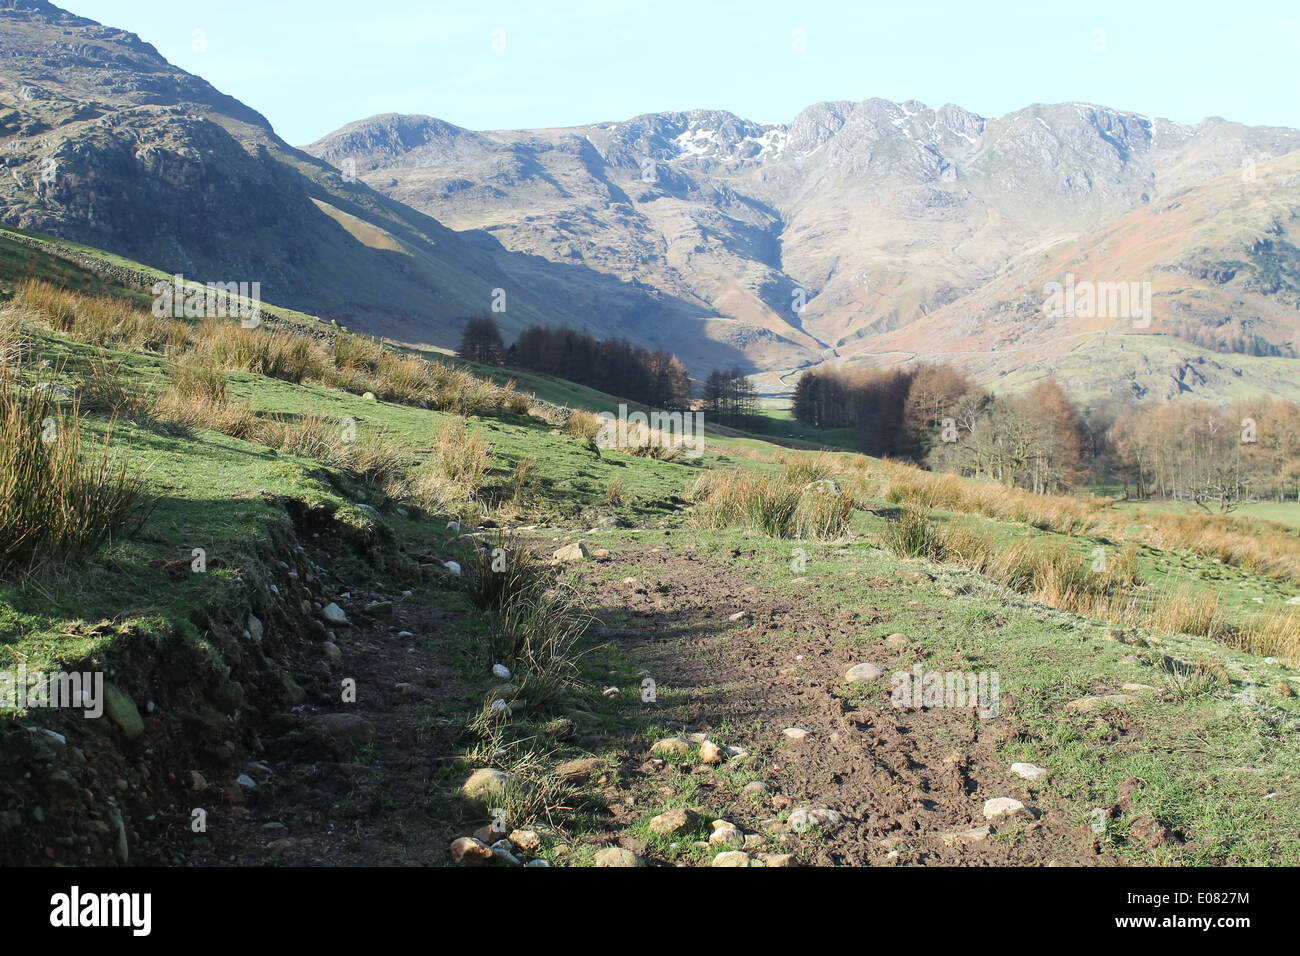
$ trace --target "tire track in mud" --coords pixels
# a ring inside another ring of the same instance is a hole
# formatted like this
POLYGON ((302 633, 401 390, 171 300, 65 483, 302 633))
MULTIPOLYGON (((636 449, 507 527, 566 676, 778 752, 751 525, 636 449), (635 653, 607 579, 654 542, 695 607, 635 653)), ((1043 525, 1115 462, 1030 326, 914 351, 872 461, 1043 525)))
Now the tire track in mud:
MULTIPOLYGON (((762 739, 728 741, 745 748, 766 750, 760 769, 779 806, 824 806, 843 815, 842 825, 793 837, 801 861, 827 865, 1104 865, 1114 861, 1098 854, 1089 828, 1074 825, 1075 814, 1053 795, 1050 784, 1030 792, 997 752, 998 745, 1021 734, 1019 721, 1004 705, 997 716, 982 720, 973 708, 895 707, 890 703, 890 674, 922 661, 925 671, 962 669, 914 640, 904 646, 853 643, 867 630, 888 634, 889 613, 869 603, 876 591, 863 582, 863 606, 831 612, 764 591, 734 563, 674 546, 640 548, 634 543, 613 557, 639 579, 603 588, 604 610, 626 618, 626 626, 605 633, 662 687, 681 692, 654 716, 655 722, 697 732, 759 727, 762 739), (983 802, 996 796, 1020 799, 1031 816, 991 824, 991 834, 977 841, 955 835, 984 826, 983 802), (878 665, 887 675, 873 683, 845 684, 845 669, 865 661, 878 665), (792 727, 809 731, 803 740, 788 740, 782 731, 792 727)), ((732 803, 709 808, 758 831, 770 833, 773 813, 730 796, 732 803)), ((632 781, 653 784, 643 769, 628 774, 632 781)), ((726 802, 725 788, 715 787, 711 795, 726 802)))

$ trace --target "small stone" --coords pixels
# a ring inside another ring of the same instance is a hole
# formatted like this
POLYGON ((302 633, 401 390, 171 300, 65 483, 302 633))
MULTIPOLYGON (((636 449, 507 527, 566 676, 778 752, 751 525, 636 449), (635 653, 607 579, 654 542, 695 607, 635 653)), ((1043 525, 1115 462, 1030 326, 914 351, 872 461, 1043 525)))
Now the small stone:
POLYGON ((792 865, 793 858, 793 854, 785 853, 766 853, 764 854, 759 854, 759 859, 768 867, 787 868, 792 865))
POLYGON ((508 836, 509 842, 522 851, 531 853, 535 852, 541 848, 542 842, 540 835, 536 831, 528 830, 514 830, 508 836))
POLYGON ((801 832, 816 827, 832 827, 840 825, 843 821, 843 817, 839 812, 825 808, 815 807, 801 807, 792 811, 787 821, 790 829, 796 832, 801 832))
POLYGON ((105 683, 102 691, 104 711, 112 723, 119 728, 127 740, 134 740, 144 732, 143 720, 133 700, 124 692, 113 684, 105 683))
POLYGON ((651 819, 648 825, 650 830, 658 835, 667 837, 678 836, 695 829, 700 821, 699 815, 692 810, 681 808, 676 808, 664 812, 651 819))
POLYGON ((346 613, 339 607, 337 603, 332 602, 322 608, 321 615, 329 622, 337 625, 348 624, 348 619, 346 613))
POLYGON ((445 569, 454 576, 459 576, 462 574, 462 570, 461 566, 458 562, 449 560, 444 562, 445 569))
POLYGON ((796 727, 790 727, 783 731, 784 736, 790 740, 799 741, 803 740, 809 735, 809 731, 796 727))
POLYGON ((605 767, 605 762, 598 758, 578 758, 558 765, 555 771, 556 775, 562 778, 571 778, 588 777, 603 771, 605 767))
POLYGON ((193 792, 200 792, 206 790, 208 784, 205 777, 198 771, 190 771, 190 787, 193 792))
POLYGON ((553 559, 559 562, 570 563, 583 561, 587 559, 590 555, 588 550, 582 542, 575 542, 564 546, 557 550, 553 554, 553 559))
POLYGON ((748 612, 746 611, 739 611, 728 616, 728 621, 735 622, 742 620, 747 616, 748 612))
POLYGON ((892 647, 903 647, 908 646, 911 642, 910 638, 905 634, 901 633, 894 633, 889 635, 884 639, 884 643, 892 647))
POLYGON ((1012 763, 1010 768, 1012 772, 1024 779, 1035 781, 1042 780, 1046 780, 1050 774, 1046 769, 1031 763, 1023 762, 1012 763))
POLYGON ((709 843, 714 846, 731 846, 740 847, 744 845, 744 834, 740 829, 729 823, 715 828, 709 837, 709 843))
POLYGON ((722 763, 723 759, 723 750, 711 741, 706 741, 700 744, 699 754, 701 762, 708 765, 713 765, 722 763))
POLYGON ((655 743, 650 750, 651 756, 683 756, 690 752, 693 743, 684 738, 678 737, 676 738, 666 738, 655 743))
POLYGON ((511 851, 508 847, 501 845, 507 841, 503 841, 492 846, 491 849, 494 861, 505 865, 516 866, 520 866, 521 862, 511 851))
POLYGON ((986 842, 991 834, 991 828, 987 825, 962 831, 942 834, 941 837, 944 844, 948 846, 963 845, 968 845, 986 842))
POLYGON ((600 867, 615 867, 624 868, 644 866, 643 860, 631 851, 620 847, 608 847, 598 852, 595 857, 595 866, 600 867))
POLYGON ((751 867, 751 859, 748 853, 740 850, 719 852, 711 862, 710 867, 751 867))
POLYGON ((451 843, 450 852, 453 862, 460 865, 484 865, 491 862, 494 857, 494 852, 480 841, 471 837, 462 837, 451 843))
POLYGON ((850 683, 873 681, 885 676, 886 671, 872 663, 860 663, 849 668, 844 675, 845 682, 850 683))
POLYGON ((761 796, 766 794, 769 790, 768 785, 762 781, 751 781, 742 788, 742 794, 749 795, 756 795, 761 796))
POLYGON ((336 662, 342 660, 342 653, 340 648, 334 642, 326 641, 321 644, 323 653, 328 660, 336 662))
POLYGON ((259 643, 262 642, 264 635, 264 627, 261 621, 255 616, 250 614, 247 623, 247 629, 251 638, 259 643))
POLYGON ((1005 797, 1000 797, 986 800, 983 807, 983 815, 986 820, 995 820, 1013 817, 1027 812, 1023 803, 1013 798, 1005 797))
POLYGON ((504 680, 510 680, 512 675, 510 669, 504 665, 500 664, 494 664, 492 668, 492 672, 495 677, 504 680))

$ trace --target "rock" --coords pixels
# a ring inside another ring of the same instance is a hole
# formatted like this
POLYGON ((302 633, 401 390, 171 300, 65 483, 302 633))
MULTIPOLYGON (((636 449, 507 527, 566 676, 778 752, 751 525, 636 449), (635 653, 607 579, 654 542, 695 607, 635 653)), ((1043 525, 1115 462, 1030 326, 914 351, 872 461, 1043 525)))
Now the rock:
POLYGON ((742 788, 741 794, 762 796, 768 793, 769 789, 767 784, 762 781, 751 781, 742 788))
POLYGON ((552 558, 557 561, 568 563, 579 562, 588 559, 590 555, 588 550, 582 542, 575 542, 564 546, 554 552, 552 558))
POLYGON ((723 750, 711 741, 706 741, 700 745, 699 753, 701 762, 708 765, 713 765, 723 763, 723 750))
POLYGON ((618 867, 623 868, 644 866, 644 862, 632 851, 619 847, 608 847, 598 852, 595 857, 595 866, 600 867, 618 867))
POLYGON ((246 774, 240 774, 236 779, 236 784, 247 789, 252 789, 256 787, 256 782, 253 778, 246 774))
POLYGON ((380 515, 379 511, 371 505, 363 503, 357 504, 357 508, 361 511, 368 517, 372 519, 379 519, 380 515))
POLYGON ((321 613, 325 620, 333 624, 339 625, 348 624, 348 619, 345 612, 339 607, 337 603, 332 602, 322 608, 321 613))
POLYGON ((700 822, 699 814, 684 808, 676 808, 661 813, 650 820, 648 826, 651 831, 662 836, 677 836, 696 829, 700 822))
POLYGON ((482 768, 474 771, 462 786, 461 792, 464 797, 472 801, 485 805, 499 799, 503 794, 506 786, 510 780, 510 776, 500 770, 489 768, 482 768))
POLYGON ((986 800, 983 807, 983 815, 986 820, 995 820, 1013 817, 1027 813, 1025 805, 1017 799, 1006 797, 1000 797, 986 800))
POLYGON ((198 771, 190 771, 190 789, 195 792, 201 792, 206 790, 208 784, 205 777, 198 771))
POLYGON ((902 633, 894 633, 887 636, 884 640, 885 644, 892 647, 905 647, 911 644, 911 640, 907 635, 902 633))
POLYGON ((1160 689, 1154 686, 1140 683, 1131 683, 1124 683, 1121 687, 1122 691, 1133 693, 1151 693, 1158 692, 1160 689))
POLYGON ((854 683, 878 680, 886 674, 883 669, 872 663, 860 663, 849 668, 844 675, 845 682, 854 683))
POLYGON ((255 616, 250 613, 247 623, 247 629, 251 638, 259 643, 262 642, 264 635, 264 627, 262 622, 255 616))
POLYGON ((747 617, 748 613, 747 611, 739 611, 728 616, 727 620, 731 622, 737 622, 747 617))
POLYGON ((986 842, 991 834, 991 828, 987 825, 958 832, 945 833, 941 835, 942 842, 947 846, 968 845, 986 842))
POLYGON ((337 745, 362 746, 372 743, 375 737, 374 727, 365 719, 357 715, 346 713, 333 713, 315 717, 315 724, 337 745))
POLYGON ((589 777, 601 772, 605 769, 605 762, 599 758, 581 758, 568 761, 557 766, 555 771, 556 775, 562 778, 574 778, 589 777))
POLYGON ((759 854, 759 859, 768 867, 787 868, 792 865, 793 858, 793 854, 785 853, 766 853, 764 854, 759 854))
POLYGON ((727 823, 721 826, 717 826, 710 835, 708 842, 714 846, 725 846, 742 847, 745 842, 743 831, 731 824, 727 823))
POLYGON ((127 694, 113 684, 105 683, 103 687, 103 703, 105 712, 109 718, 123 733, 127 740, 134 740, 142 734, 144 729, 143 721, 135 704, 127 694))
POLYGON ((1091 695, 1069 701, 1063 706, 1066 711, 1082 713, 1094 713, 1104 709, 1109 706, 1119 706, 1135 702, 1138 699, 1130 695, 1120 694, 1112 694, 1108 695, 1091 695))
POLYGON ((748 853, 740 850, 719 852, 711 862, 710 867, 751 867, 751 859, 748 853))
POLYGON ((491 849, 494 861, 505 865, 516 866, 520 866, 521 862, 511 851, 507 841, 500 841, 499 843, 492 846, 491 849))
POLYGON ((796 727, 791 727, 783 730, 784 736, 790 740, 799 741, 804 740, 809 735, 809 731, 796 727))
POLYGON ((933 581, 934 577, 930 573, 914 570, 899 569, 895 572, 895 576, 899 577, 905 582, 911 584, 920 584, 933 581))
POLYGON ((801 832, 816 827, 832 827, 840 825, 843 821, 843 817, 839 812, 825 808, 813 807, 800 807, 792 811, 787 821, 790 829, 796 832, 801 832))
POLYGON ((445 569, 454 576, 461 576, 462 572, 462 567, 458 562, 449 560, 444 562, 445 569))
POLYGON ((837 483, 833 480, 828 478, 811 482, 805 485, 802 490, 835 495, 839 495, 839 489, 837 483))
POLYGON ((291 706, 296 706, 302 704, 306 699, 307 695, 305 690, 290 676, 286 674, 281 677, 280 681, 285 698, 291 706))
POLYGON ((377 398, 373 392, 367 391, 362 394, 362 399, 366 401, 373 402, 377 401, 377 398))
POLYGON ((692 743, 684 737, 662 739, 652 746, 650 752, 652 756, 686 756, 692 747, 692 743))
POLYGON ((540 835, 536 831, 528 830, 514 830, 507 837, 510 843, 522 851, 531 853, 535 852, 541 848, 542 842, 540 835))
POLYGON ((510 680, 512 675, 510 669, 504 665, 500 664, 494 664, 492 668, 492 672, 495 677, 505 680, 510 680))
POLYGON ((1046 780, 1050 775, 1049 771, 1041 767, 1031 763, 1021 762, 1017 762, 1012 764, 1010 768, 1012 772, 1024 779, 1035 781, 1046 780))
POLYGON ((328 660, 335 662, 340 661, 343 657, 341 650, 337 645, 330 641, 324 641, 321 646, 323 653, 328 660))
POLYGON ((490 863, 494 857, 494 852, 480 841, 471 837, 462 837, 451 843, 450 852, 453 862, 460 865, 484 865, 490 863))

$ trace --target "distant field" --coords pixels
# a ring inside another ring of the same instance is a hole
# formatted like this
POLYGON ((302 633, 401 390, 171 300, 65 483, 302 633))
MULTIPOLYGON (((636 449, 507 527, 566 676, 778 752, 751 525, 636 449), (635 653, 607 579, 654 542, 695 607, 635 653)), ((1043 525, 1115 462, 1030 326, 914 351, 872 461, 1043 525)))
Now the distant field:
MULTIPOLYGON (((1290 501, 1283 503, 1273 501, 1243 504, 1230 513, 1233 515, 1273 521, 1300 529, 1300 503, 1290 501)), ((1191 503, 1153 500, 1154 501, 1127 501, 1117 502, 1117 507, 1132 509, 1146 509, 1160 511, 1190 513, 1204 513, 1204 510, 1191 503)))

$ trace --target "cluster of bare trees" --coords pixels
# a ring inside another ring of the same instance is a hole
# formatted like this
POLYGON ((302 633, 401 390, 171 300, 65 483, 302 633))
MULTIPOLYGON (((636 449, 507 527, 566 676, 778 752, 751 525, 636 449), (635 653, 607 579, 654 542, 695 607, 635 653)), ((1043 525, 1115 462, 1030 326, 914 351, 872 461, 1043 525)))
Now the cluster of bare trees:
POLYGON ((1112 471, 1127 490, 1139 496, 1156 496, 1216 504, 1223 511, 1248 498, 1270 498, 1283 501, 1300 495, 1300 405, 1285 400, 1240 401, 1227 408, 1201 403, 1138 405, 1119 412, 1108 432, 1112 471))
POLYGON ((1088 483, 1138 497, 1152 496, 1193 501, 1227 510, 1246 499, 1272 498, 1280 501, 1300 497, 1300 404, 1264 398, 1223 407, 1202 403, 1153 403, 1101 407, 1082 415, 1055 381, 1048 379, 1021 394, 992 396, 954 368, 939 365, 867 372, 810 371, 801 378, 794 399, 795 417, 809 425, 857 429, 864 452, 925 463, 932 468, 1046 493, 1074 489, 1088 483))
POLYGON ((1058 385, 1049 379, 1020 396, 993 397, 955 367, 922 365, 908 368, 859 372, 809 371, 800 378, 793 401, 796 419, 820 427, 848 427, 858 430, 862 450, 869 454, 928 463, 931 467, 1046 492, 1071 487, 1086 478, 1085 455, 1088 443, 1085 425, 1058 385))
POLYGON ((966 392, 950 407, 946 416, 932 425, 940 440, 932 445, 927 461, 932 468, 996 481, 1042 493, 1057 492, 1079 486, 1089 474, 1086 461, 1087 435, 1085 424, 1058 384, 1049 379, 1039 383, 1024 394, 994 397, 977 390, 966 392))

